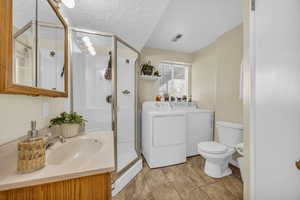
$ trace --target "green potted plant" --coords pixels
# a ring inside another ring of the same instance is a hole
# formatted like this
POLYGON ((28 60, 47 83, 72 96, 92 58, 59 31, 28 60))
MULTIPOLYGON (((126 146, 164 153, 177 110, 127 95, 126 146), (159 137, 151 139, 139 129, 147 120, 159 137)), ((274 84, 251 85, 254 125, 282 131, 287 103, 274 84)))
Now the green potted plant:
POLYGON ((75 112, 68 113, 64 112, 57 116, 57 117, 50 120, 50 128, 54 126, 58 126, 60 127, 62 136, 67 137, 65 138, 73 137, 79 134, 80 132, 80 128, 85 125, 84 124, 86 121, 83 117, 75 112))
POLYGON ((150 61, 148 61, 148 63, 143 64, 142 67, 141 71, 142 75, 152 76, 153 75, 154 67, 152 66, 150 61))

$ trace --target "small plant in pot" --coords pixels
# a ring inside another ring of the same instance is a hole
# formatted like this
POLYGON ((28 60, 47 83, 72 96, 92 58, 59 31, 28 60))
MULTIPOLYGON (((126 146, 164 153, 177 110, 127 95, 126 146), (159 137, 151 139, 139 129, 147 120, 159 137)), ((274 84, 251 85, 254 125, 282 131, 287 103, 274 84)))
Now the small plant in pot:
POLYGON ((142 67, 141 71, 142 75, 152 76, 153 75, 154 67, 152 66, 150 61, 147 63, 142 65, 142 67))
POLYGON ((80 133, 80 129, 83 125, 84 127, 84 123, 87 122, 83 117, 75 112, 68 113, 64 112, 59 115, 59 116, 55 118, 50 121, 50 128, 54 126, 60 126, 62 136, 66 137, 67 138, 73 137, 79 134, 80 133))

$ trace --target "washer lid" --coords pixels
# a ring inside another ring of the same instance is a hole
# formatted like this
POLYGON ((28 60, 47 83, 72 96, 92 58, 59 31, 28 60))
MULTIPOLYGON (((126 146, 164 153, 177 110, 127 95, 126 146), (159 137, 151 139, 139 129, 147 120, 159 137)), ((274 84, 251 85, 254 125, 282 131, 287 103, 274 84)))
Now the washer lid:
POLYGON ((224 145, 216 142, 203 142, 198 144, 198 148, 203 151, 209 153, 219 154, 227 152, 228 148, 224 145))

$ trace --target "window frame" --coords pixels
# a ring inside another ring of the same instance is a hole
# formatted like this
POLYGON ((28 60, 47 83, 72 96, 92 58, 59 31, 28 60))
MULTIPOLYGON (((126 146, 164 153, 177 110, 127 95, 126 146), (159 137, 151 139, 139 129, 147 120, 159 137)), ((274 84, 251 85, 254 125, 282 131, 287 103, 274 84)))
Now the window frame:
MULTIPOLYGON (((186 96, 190 96, 191 92, 191 70, 192 64, 190 63, 181 62, 167 61, 161 61, 159 64, 159 70, 161 73, 161 65, 170 65, 168 66, 172 67, 172 81, 174 78, 174 68, 182 68, 186 70, 185 73, 185 85, 186 89, 185 89, 187 93, 186 96)), ((159 90, 161 86, 161 81, 159 84, 158 92, 160 92, 159 90)), ((167 84, 167 92, 169 95, 169 87, 167 84)), ((163 74, 160 75, 163 76, 163 74)))

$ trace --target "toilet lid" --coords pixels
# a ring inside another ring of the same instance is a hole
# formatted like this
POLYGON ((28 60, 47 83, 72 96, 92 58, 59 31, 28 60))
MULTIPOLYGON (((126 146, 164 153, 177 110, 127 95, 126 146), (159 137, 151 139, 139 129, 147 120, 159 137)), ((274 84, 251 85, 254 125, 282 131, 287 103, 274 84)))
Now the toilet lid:
POLYGON ((216 154, 225 153, 228 149, 225 145, 215 142, 203 142, 198 145, 198 148, 203 151, 208 153, 212 153, 216 154))

